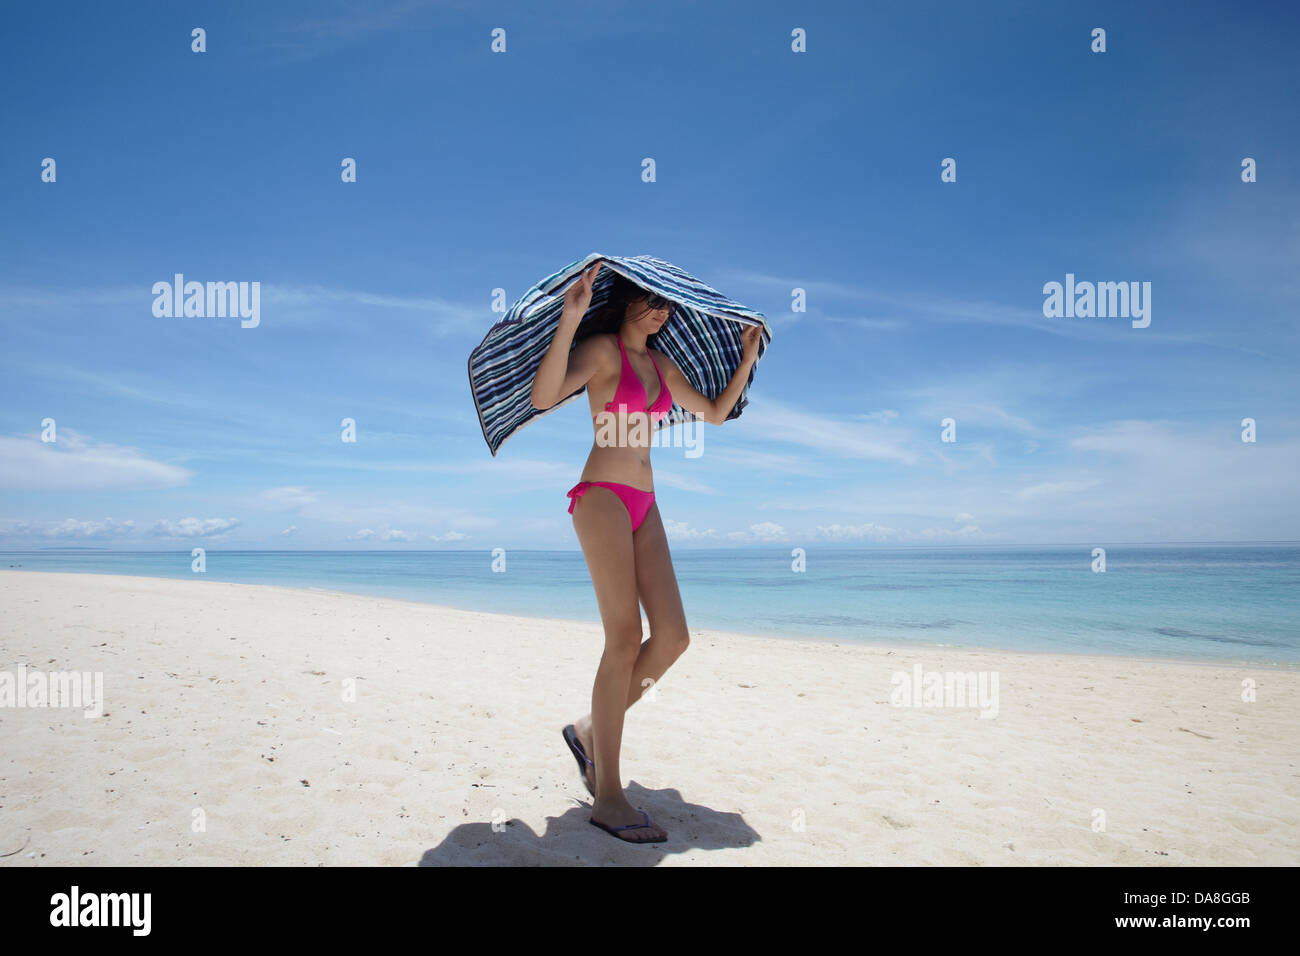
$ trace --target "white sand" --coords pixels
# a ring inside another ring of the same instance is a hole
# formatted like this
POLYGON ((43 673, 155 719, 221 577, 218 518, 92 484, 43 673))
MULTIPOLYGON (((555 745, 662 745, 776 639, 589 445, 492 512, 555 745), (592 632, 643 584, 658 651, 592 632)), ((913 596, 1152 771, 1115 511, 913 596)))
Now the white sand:
POLYGON ((93 720, 70 708, 0 707, 0 855, 0 865, 217 864, 337 865, 642 863, 750 865, 781 864, 1270 864, 1300 864, 1300 673, 1288 670, 1075 656, 839 645, 694 631, 689 651, 628 715, 622 767, 630 798, 670 833, 667 844, 629 846, 587 824, 587 795, 559 730, 587 710, 602 639, 599 625, 466 612, 409 602, 288 588, 119 576, 0 571, 0 671, 101 671, 106 715, 93 720), (974 708, 908 708, 891 706, 891 676, 918 663, 928 670, 997 672, 999 714, 983 720, 974 708), (1242 702, 1244 679, 1255 681, 1256 702, 1242 702), (341 699, 347 678, 355 678, 356 701, 341 699), (200 808, 207 829, 191 829, 200 808))

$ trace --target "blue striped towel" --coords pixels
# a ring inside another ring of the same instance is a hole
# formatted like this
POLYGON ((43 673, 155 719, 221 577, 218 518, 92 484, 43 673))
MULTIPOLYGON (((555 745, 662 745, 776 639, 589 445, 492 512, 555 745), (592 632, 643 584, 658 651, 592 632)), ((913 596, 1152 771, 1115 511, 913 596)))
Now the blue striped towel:
MULTIPOLYGON (((594 253, 574 262, 531 287, 488 332, 469 357, 468 370, 471 389, 485 439, 494 457, 507 439, 534 418, 549 413, 581 396, 586 385, 545 411, 533 408, 530 398, 532 382, 554 336, 564 305, 564 291, 596 259, 606 263, 596 277, 587 317, 606 302, 614 271, 674 302, 669 321, 647 343, 675 361, 692 386, 707 397, 719 396, 740 364, 743 351, 740 335, 745 326, 758 324, 762 328, 759 354, 760 360, 772 336, 764 315, 741 305, 668 262, 649 256, 618 257, 594 253)), ((697 418, 674 401, 670 413, 659 421, 655 430, 697 418)), ((756 360, 740 398, 726 418, 737 418, 748 403, 747 395, 758 365, 756 360)))

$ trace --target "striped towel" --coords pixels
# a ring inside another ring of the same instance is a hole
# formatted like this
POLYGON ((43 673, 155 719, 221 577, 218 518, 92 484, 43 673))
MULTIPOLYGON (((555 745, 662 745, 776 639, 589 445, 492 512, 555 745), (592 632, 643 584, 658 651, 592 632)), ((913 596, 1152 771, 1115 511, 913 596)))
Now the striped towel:
MULTIPOLYGON (((468 374, 484 437, 494 457, 507 439, 534 418, 549 413, 582 395, 586 385, 545 411, 532 408, 530 397, 532 382, 554 336, 564 305, 564 292, 583 270, 599 259, 606 264, 597 275, 587 316, 592 315, 607 299, 614 271, 645 288, 663 295, 674 303, 668 322, 647 343, 671 358, 698 392, 713 398, 721 393, 740 364, 743 351, 740 335, 745 325, 762 326, 759 357, 763 355, 772 335, 763 315, 732 300, 668 262, 649 256, 619 257, 594 253, 574 262, 531 287, 488 332, 469 357, 468 374)), ((668 427, 697 417, 674 402, 669 413, 652 427, 668 427)), ((727 419, 740 417, 757 367, 756 360, 742 394, 727 419)))

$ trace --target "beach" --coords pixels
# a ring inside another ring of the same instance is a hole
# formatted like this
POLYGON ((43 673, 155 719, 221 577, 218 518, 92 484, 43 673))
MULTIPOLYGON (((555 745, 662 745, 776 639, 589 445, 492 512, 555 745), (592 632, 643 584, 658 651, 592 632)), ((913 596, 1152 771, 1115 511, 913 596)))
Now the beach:
POLYGON ((692 628, 690 648, 627 716, 621 767, 630 800, 670 833, 667 844, 627 845, 587 824, 589 798, 559 731, 586 711, 603 640, 599 624, 466 611, 411 601, 289 587, 97 574, 5 571, 0 573, 0 672, 38 677, 60 671, 102 675, 103 716, 86 717, 86 707, 0 706, 0 865, 948 865, 1295 865, 1300 862, 1300 671, 1246 665, 785 639, 692 628), (976 700, 927 699, 934 676, 970 674, 985 693, 976 700))

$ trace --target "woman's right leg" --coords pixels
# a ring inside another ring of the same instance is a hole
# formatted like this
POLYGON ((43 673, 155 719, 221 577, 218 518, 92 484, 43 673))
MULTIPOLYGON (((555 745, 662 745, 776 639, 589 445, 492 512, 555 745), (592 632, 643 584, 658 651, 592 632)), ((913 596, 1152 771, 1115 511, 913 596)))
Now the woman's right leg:
MULTIPOLYGON (((641 646, 642 632, 630 518, 621 500, 608 488, 592 485, 576 503, 573 512, 574 525, 592 579, 605 632, 605 645, 592 691, 592 757, 596 777, 592 819, 611 826, 643 823, 641 815, 623 793, 619 764, 624 717, 628 702, 629 685, 641 646)), ((622 838, 634 842, 666 835, 662 828, 641 828, 622 831, 622 838)))

